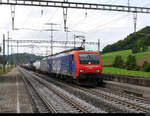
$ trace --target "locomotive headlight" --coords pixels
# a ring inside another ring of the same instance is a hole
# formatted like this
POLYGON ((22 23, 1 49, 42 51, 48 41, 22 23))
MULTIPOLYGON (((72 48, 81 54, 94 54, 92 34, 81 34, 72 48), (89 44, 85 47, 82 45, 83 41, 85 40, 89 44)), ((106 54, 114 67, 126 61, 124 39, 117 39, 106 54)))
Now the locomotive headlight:
POLYGON ((83 68, 81 71, 80 69, 80 72, 84 72, 83 68))
POLYGON ((96 72, 100 72, 100 70, 96 70, 96 72))

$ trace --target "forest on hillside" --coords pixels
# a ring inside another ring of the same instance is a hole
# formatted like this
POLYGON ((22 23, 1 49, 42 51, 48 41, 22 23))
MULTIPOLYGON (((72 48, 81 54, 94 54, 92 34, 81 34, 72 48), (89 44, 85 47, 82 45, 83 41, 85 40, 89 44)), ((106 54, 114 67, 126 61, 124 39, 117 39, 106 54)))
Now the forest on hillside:
MULTIPOLYGON (((31 61, 33 61, 38 60, 44 58, 42 56, 38 56, 33 54, 24 53, 20 53, 18 54, 13 54, 8 56, 4 56, 6 57, 6 61, 7 61, 11 64, 21 64, 25 63, 25 64, 31 61)), ((1 64, 4 62, 3 59, 2 55, 1 57, 0 55, 0 60, 1 64)))
POLYGON ((134 47, 150 46, 150 26, 148 26, 144 28, 135 33, 133 33, 127 36, 124 40, 120 40, 117 42, 113 44, 109 45, 108 44, 105 48, 104 46, 103 53, 106 53, 116 51, 131 49, 134 47))

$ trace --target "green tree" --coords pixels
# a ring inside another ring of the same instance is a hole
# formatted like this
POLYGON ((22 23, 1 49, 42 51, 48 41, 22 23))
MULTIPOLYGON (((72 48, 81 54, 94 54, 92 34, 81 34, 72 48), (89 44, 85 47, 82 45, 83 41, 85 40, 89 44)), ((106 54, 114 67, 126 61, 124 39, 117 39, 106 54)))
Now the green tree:
POLYGON ((146 61, 145 60, 142 66, 143 71, 145 71, 145 67, 147 66, 148 62, 146 61))
POLYGON ((2 64, 2 56, 0 56, 0 64, 2 64))
MULTIPOLYGON (((148 26, 144 28, 135 33, 133 33, 129 35, 125 38, 123 40, 119 40, 119 41, 113 44, 105 46, 103 50, 103 53, 106 53, 114 51, 123 50, 131 49, 136 46, 138 45, 140 47, 144 46, 142 45, 146 46, 150 46, 150 36, 148 36, 150 33, 150 26, 148 26)), ((137 50, 136 48, 135 51, 137 50)), ((138 53, 137 51, 136 53, 138 53)))
POLYGON ((143 71, 148 72, 150 72, 150 63, 149 63, 146 61, 145 60, 142 66, 143 70, 143 71))
POLYGON ((123 68, 124 64, 124 62, 121 56, 117 55, 119 56, 116 56, 114 61, 113 64, 114 67, 123 68))
POLYGON ((137 67, 136 60, 135 56, 129 55, 127 58, 127 60, 125 64, 125 68, 129 70, 137 70, 137 67))
POLYGON ((132 52, 133 54, 141 52, 140 51, 140 46, 136 46, 138 45, 134 46, 132 49, 132 52))
POLYGON ((146 46, 142 46, 142 52, 146 52, 148 49, 148 47, 146 46))
MULTIPOLYGON (((0 56, 0 64, 2 64, 2 56, 0 56)), ((0 48, 0 54, 1 52, 1 46, 0 48)))

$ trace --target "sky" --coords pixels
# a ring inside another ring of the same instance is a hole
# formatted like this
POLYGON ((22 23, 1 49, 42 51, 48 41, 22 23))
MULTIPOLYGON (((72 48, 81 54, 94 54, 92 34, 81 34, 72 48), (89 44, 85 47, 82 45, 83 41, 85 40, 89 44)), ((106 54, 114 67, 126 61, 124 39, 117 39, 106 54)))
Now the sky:
MULTIPOLYGON (((68 40, 73 42, 73 35, 80 35, 85 36, 86 42, 97 42, 100 38, 100 51, 106 46, 114 43, 125 38, 130 34, 134 32, 133 17, 133 13, 120 12, 114 11, 92 10, 72 9, 68 9, 67 26, 70 32, 68 32, 68 40)), ((59 31, 53 32, 53 40, 58 40, 62 41, 66 40, 66 33, 64 32, 63 15, 63 9, 61 8, 42 7, 30 6, 15 6, 15 22, 14 27, 21 30, 12 30, 11 9, 11 5, 0 5, 0 41, 0 45, 2 45, 3 34, 5 34, 5 38, 7 38, 7 34, 9 30, 9 37, 14 40, 50 40, 50 31, 39 31, 27 30, 24 28, 41 30, 50 29, 50 25, 45 25, 45 23, 55 23, 59 25, 52 26, 59 31), (42 16, 41 11, 44 11, 42 16)), ((67 0, 70 2, 77 2, 94 3, 105 4, 124 5, 128 5, 128 0, 67 0)), ((146 26, 150 26, 150 14, 142 14, 138 13, 137 18, 137 31, 145 27, 146 26)), ((50 54, 50 48, 46 49, 47 48, 23 48, 19 47, 19 53, 33 53, 39 55, 43 55, 50 54)), ((150 0, 129 0, 131 6, 150 7, 150 0)), ((98 50, 97 46, 86 46, 86 50, 98 50)), ((53 53, 59 52, 65 50, 62 48, 54 48, 53 53)), ((17 51, 16 47, 9 49, 9 53, 16 53, 17 51)), ((25 45, 33 45, 32 43, 25 45)), ((44 45, 51 46, 48 44, 44 44, 44 45)), ((78 42, 82 40, 77 39, 78 42)), ((6 55, 7 53, 7 46, 6 48, 6 55)), ((61 1, 63 0, 58 0, 61 1)))

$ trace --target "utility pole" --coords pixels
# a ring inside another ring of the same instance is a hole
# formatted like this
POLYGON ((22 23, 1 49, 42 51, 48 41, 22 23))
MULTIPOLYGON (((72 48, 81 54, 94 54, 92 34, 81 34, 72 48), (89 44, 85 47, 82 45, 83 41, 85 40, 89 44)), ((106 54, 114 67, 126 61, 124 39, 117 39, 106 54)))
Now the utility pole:
POLYGON ((134 25, 134 33, 136 33, 136 29, 137 21, 137 15, 136 11, 133 15, 134 25))
POLYGON ((98 51, 100 51, 100 39, 98 39, 98 51))
POLYGON ((48 47, 46 47, 46 57, 47 55, 47 51, 48 47))
POLYGON ((34 54, 34 45, 32 45, 31 48, 31 54, 34 54))
POLYGON ((12 53, 13 49, 11 44, 11 64, 13 64, 13 57, 12 53))
POLYGON ((41 7, 41 16, 43 16, 43 7, 41 7))
POLYGON ((53 55, 53 42, 52 44, 53 40, 53 30, 52 32, 53 27, 53 23, 51 23, 51 55, 53 55))
MULTIPOLYGON (((68 9, 67 8, 63 8, 63 12, 64 22, 64 30, 66 33, 67 29, 67 11, 68 9)), ((64 0, 64 2, 68 2, 68 0, 64 0)))
POLYGON ((71 32, 69 31, 68 31, 68 27, 66 27, 66 32, 65 30, 66 34, 66 38, 65 49, 68 41, 68 32, 71 32))
POLYGON ((9 65, 9 30, 8 33, 7 32, 8 36, 8 38, 7 49, 7 53, 8 57, 7 55, 7 61, 9 65))
POLYGON ((128 0, 128 4, 127 2, 128 7, 128 11, 130 11, 130 0, 128 0))
POLYGON ((19 42, 17 40, 17 63, 16 64, 18 65, 19 58, 18 57, 18 46, 19 42))
POLYGON ((128 0, 128 8, 130 5, 130 0, 128 0))
POLYGON ((11 12, 12 24, 12 30, 14 30, 14 24, 15 12, 15 5, 11 5, 11 12))
POLYGON ((74 50, 75 48, 75 43, 76 45, 75 40, 76 36, 74 34, 74 50))
POLYGON ((5 61, 5 34, 3 34, 3 72, 5 72, 5 66, 6 62, 5 61))
POLYGON ((53 31, 57 31, 59 30, 54 30, 53 27, 53 25, 57 25, 59 24, 51 23, 46 23, 46 25, 50 25, 51 27, 50 32, 51 30, 51 37, 50 35, 51 39, 51 55, 53 55, 53 31))

